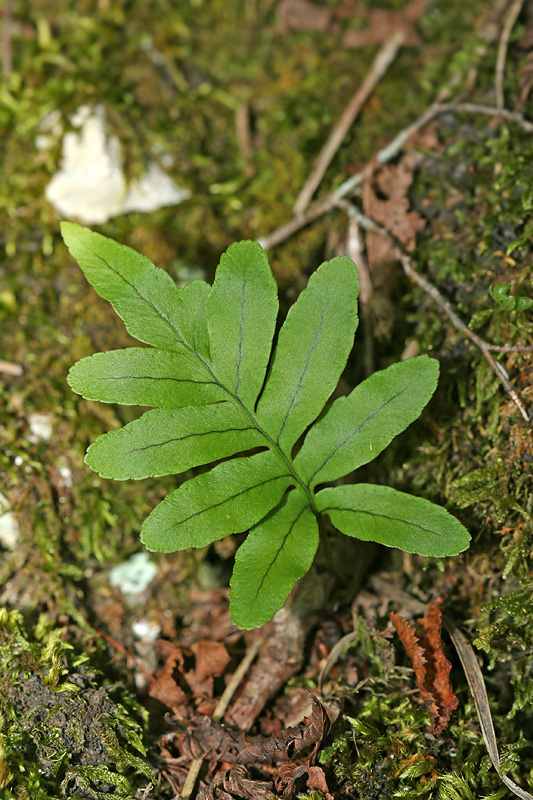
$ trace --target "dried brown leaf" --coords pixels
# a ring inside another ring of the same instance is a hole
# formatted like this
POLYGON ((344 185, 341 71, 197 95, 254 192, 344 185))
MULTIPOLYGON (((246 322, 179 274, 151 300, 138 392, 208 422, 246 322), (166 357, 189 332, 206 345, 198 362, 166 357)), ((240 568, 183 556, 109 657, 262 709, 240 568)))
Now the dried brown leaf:
POLYGON ((420 642, 413 626, 397 614, 391 613, 391 619, 406 650, 411 659, 422 699, 430 715, 434 734, 439 734, 446 728, 452 712, 458 706, 458 700, 452 689, 449 676, 451 665, 444 653, 441 635, 442 615, 442 600, 439 599, 427 609, 422 621, 423 638, 420 642))
POLYGON ((296 791, 296 780, 304 774, 306 770, 306 765, 299 765, 293 762, 289 762, 279 765, 275 770, 273 776, 276 794, 284 798, 292 798, 296 791))
POLYGON ((451 669, 451 664, 444 653, 441 635, 442 617, 442 600, 438 599, 434 604, 428 607, 423 619, 423 623, 428 655, 428 665, 429 669, 427 678, 428 684, 433 687, 433 691, 439 708, 439 717, 437 723, 433 725, 435 734, 441 733, 446 728, 452 712, 457 707, 459 702, 452 689, 449 676, 451 669))
POLYGON ((166 660, 163 667, 155 673, 154 680, 151 685, 148 694, 173 710, 188 703, 188 699, 186 694, 179 686, 172 675, 178 664, 181 669, 184 661, 181 649, 177 647, 170 642, 163 640, 159 640, 156 647, 158 655, 166 660))
POLYGON ((298 764, 293 762, 288 763, 280 765, 275 769, 273 776, 276 793, 284 798, 291 798, 295 793, 297 788, 296 783, 297 780, 307 774, 307 788, 311 791, 316 790, 325 796, 326 800, 334 800, 329 791, 324 772, 321 767, 315 766, 310 766, 309 763, 298 764))
POLYGON ((424 651, 419 641, 413 626, 398 614, 391 612, 390 617, 399 637, 407 652, 412 662, 419 690, 425 706, 429 713, 432 722, 438 719, 438 708, 433 694, 427 689, 426 682, 426 659, 424 655, 424 651))
POLYGON ((283 32, 286 32, 292 29, 301 30, 309 30, 317 32, 324 33, 329 30, 333 15, 333 9, 329 7, 321 6, 307 0, 281 0, 277 9, 278 18, 283 32))
MULTIPOLYGON (((410 205, 408 193, 413 181, 413 172, 422 157, 418 152, 410 151, 403 156, 398 163, 384 165, 374 172, 365 182, 363 189, 363 208, 366 215, 385 227, 409 251, 414 249, 416 242, 416 234, 424 228, 425 220, 415 211, 409 211, 410 205)), ((385 241, 380 235, 373 233, 367 237, 368 256, 371 267, 383 261, 396 260, 392 253, 392 245, 387 242, 386 256, 382 255, 383 247, 378 245, 378 240, 385 241), (373 252, 377 247, 377 253, 373 252)))
POLYGON ((333 800, 333 796, 330 794, 325 775, 323 769, 318 766, 311 766, 308 770, 307 788, 311 791, 316 789, 319 792, 325 795, 326 800, 333 800))
POLYGON ((214 797, 218 800, 224 800, 224 796, 233 798, 235 796, 249 800, 261 800, 272 795, 270 782, 251 780, 245 767, 241 765, 237 765, 223 771, 216 776, 212 784, 206 797, 214 797))
POLYGON ((236 731, 217 723, 206 717, 192 719, 180 745, 181 753, 190 759, 205 758, 217 761, 226 761, 233 764, 273 764, 287 762, 304 751, 316 748, 329 731, 330 724, 326 709, 313 694, 313 709, 310 719, 306 718, 296 726, 275 733, 270 736, 248 736, 244 731, 236 731))
POLYGON ((417 47, 421 45, 421 40, 412 22, 406 15, 405 10, 398 11, 379 9, 373 9, 368 12, 368 28, 348 30, 343 39, 343 46, 350 49, 356 49, 373 44, 381 44, 398 31, 404 32, 404 41, 407 46, 413 46, 417 47))
POLYGON ((209 677, 221 675, 230 660, 230 657, 223 643, 203 639, 192 644, 190 648, 196 657, 195 669, 196 676, 200 682, 209 677))

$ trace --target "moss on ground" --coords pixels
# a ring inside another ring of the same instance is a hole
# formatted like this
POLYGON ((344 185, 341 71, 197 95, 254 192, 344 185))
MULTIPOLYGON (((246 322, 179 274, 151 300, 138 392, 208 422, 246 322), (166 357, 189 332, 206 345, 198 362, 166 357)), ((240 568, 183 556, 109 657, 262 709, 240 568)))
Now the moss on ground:
POLYGON ((0 608, 0 797, 4 800, 53 800, 58 796, 92 800, 111 797, 131 798, 137 785, 145 785, 151 777, 150 769, 144 760, 145 750, 142 740, 143 709, 119 687, 111 687, 90 664, 86 653, 79 654, 64 640, 65 630, 53 627, 42 615, 29 636, 18 612, 0 608))

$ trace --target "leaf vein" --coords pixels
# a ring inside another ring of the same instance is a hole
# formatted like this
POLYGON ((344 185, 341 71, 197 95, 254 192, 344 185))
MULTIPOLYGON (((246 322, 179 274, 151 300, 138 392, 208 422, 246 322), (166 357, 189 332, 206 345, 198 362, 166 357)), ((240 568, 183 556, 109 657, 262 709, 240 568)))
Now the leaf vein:
POLYGON ((174 524, 163 530, 163 532, 169 531, 193 518, 212 510, 220 507, 233 500, 237 497, 262 486, 264 486, 273 481, 288 477, 292 477, 289 472, 285 474, 278 475, 260 482, 251 486, 245 488, 227 498, 202 509, 184 518, 179 520, 174 524))
POLYGON ((240 428, 236 427, 232 428, 227 428, 216 430, 215 429, 207 431, 195 433, 191 433, 180 437, 175 437, 159 442, 150 444, 143 447, 135 448, 127 451, 127 454, 141 452, 156 447, 160 447, 175 442, 182 441, 194 437, 206 436, 214 434, 221 434, 231 432, 257 430, 255 427, 249 426, 250 427, 240 428))
POLYGON ((357 509, 337 507, 330 507, 328 508, 321 509, 320 513, 328 513, 331 511, 348 512, 356 514, 360 514, 396 522, 403 523, 427 532, 434 533, 439 532, 434 528, 429 528, 415 522, 401 518, 392 516, 385 514, 368 511, 361 509, 357 509))
POLYGON ((274 565, 294 527, 302 515, 310 506, 306 505, 301 510, 297 517, 291 524, 289 529, 285 535, 261 580, 261 581, 255 593, 253 601, 254 603, 256 601, 270 571, 274 565))
POLYGON ((342 447, 355 435, 361 430, 364 425, 368 422, 390 403, 407 390, 407 386, 402 389, 393 396, 385 401, 373 412, 366 417, 357 428, 352 431, 344 440, 337 445, 333 451, 315 471, 309 480, 308 485, 310 486, 316 476, 336 453, 342 447))
POLYGON ((165 381, 172 381, 180 383, 189 383, 205 385, 221 385, 215 381, 205 381, 194 379, 178 378, 171 376, 161 376, 143 375, 139 376, 135 375, 126 375, 122 376, 97 376, 93 377, 93 380, 98 381, 105 381, 114 380, 118 381, 123 380, 142 380, 165 381))
POLYGON ((303 381, 304 376, 308 368, 310 360, 314 350, 317 345, 319 336, 323 326, 325 317, 329 310, 333 294, 331 294, 328 299, 326 306, 322 314, 319 326, 315 334, 312 346, 309 350, 305 363, 300 373, 299 380, 284 419, 276 441, 279 447, 280 440, 284 429, 287 423, 295 403, 303 381))
POLYGON ((194 352, 185 340, 179 331, 169 318, 147 297, 145 297, 135 284, 134 284, 122 275, 118 270, 114 269, 108 261, 99 254, 95 254, 108 268, 136 293, 141 300, 147 303, 152 309, 171 329, 175 334, 180 342, 182 344, 188 349, 194 352))
POLYGON ((240 334, 239 338, 238 353, 237 376, 237 380, 235 393, 238 398, 239 395, 239 391, 241 380, 242 349, 243 341, 245 308, 246 288, 246 277, 244 274, 243 279, 241 306, 240 334))

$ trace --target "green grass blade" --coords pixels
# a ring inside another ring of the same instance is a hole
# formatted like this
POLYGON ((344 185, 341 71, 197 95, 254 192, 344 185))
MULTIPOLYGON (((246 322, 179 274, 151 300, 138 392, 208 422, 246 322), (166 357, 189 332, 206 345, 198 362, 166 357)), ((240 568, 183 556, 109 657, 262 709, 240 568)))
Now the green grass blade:
POLYGON ((243 410, 226 401, 203 407, 167 408, 152 410, 124 427, 102 435, 88 448, 85 462, 102 477, 120 480, 154 477, 184 472, 191 468, 224 458, 264 443, 263 437, 250 424, 250 419, 243 410))
POLYGON ((201 362, 192 353, 176 354, 150 348, 127 348, 93 355, 77 362, 69 371, 68 382, 73 390, 87 399, 131 405, 178 407, 189 405, 202 405, 225 399, 227 395, 217 384, 201 362))
POLYGON ((439 371, 439 362, 424 355, 392 365, 386 369, 375 373, 359 385, 349 396, 337 399, 309 431, 302 447, 295 460, 296 468, 305 476, 309 486, 335 480, 369 462, 383 451, 395 437, 404 430, 418 417, 436 389, 439 371))
POLYGON ((358 281, 356 267, 350 259, 342 257, 323 263, 311 277, 307 287, 290 310, 281 330, 264 390, 258 405, 258 419, 286 454, 290 454, 290 450, 298 438, 318 415, 337 384, 351 350, 357 322, 357 309, 358 281))
POLYGON ((255 455, 231 460, 214 467, 210 472, 198 476, 186 482, 178 489, 170 494, 151 513, 145 521, 142 528, 141 539, 148 549, 163 552, 170 552, 191 547, 202 547, 227 535, 245 530, 257 522, 279 502, 286 488, 294 482, 282 460, 269 451, 264 451, 255 455))
POLYGON ((315 496, 318 511, 328 514, 332 524, 345 534, 363 540, 368 540, 425 556, 442 557, 455 555, 468 548, 471 536, 463 525, 443 508, 428 501, 387 487, 363 484, 356 484, 324 489, 315 496))
POLYGON ((283 604, 297 579, 302 578, 310 568, 318 546, 318 527, 316 518, 303 491, 297 489, 285 496, 279 506, 269 513, 267 517, 253 527, 236 554, 234 571, 231 581, 230 606, 232 621, 241 628, 248 629, 261 626, 270 619, 283 604))
POLYGON ((89 282, 99 295, 110 302, 119 316, 123 319, 128 332, 139 340, 172 351, 182 352, 190 347, 185 337, 184 322, 188 316, 184 290, 179 289, 170 276, 163 270, 154 266, 148 258, 129 248, 88 229, 69 222, 62 222, 61 229, 63 238, 71 254, 79 264, 89 282))
POLYGON ((277 287, 265 253, 257 242, 243 241, 232 245, 222 256, 207 303, 211 358, 214 370, 219 378, 235 396, 239 398, 249 410, 253 410, 255 402, 262 387, 270 355, 278 308, 277 287))

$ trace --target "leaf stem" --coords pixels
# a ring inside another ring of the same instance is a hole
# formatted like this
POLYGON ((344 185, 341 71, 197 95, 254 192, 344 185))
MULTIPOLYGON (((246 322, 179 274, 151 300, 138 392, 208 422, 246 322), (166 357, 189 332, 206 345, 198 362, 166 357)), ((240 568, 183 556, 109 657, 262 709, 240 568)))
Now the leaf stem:
POLYGON ((218 386, 227 393, 228 397, 236 404, 247 414, 256 430, 265 438, 269 448, 281 458, 298 486, 304 491, 310 506, 313 512, 319 520, 320 526, 320 514, 316 506, 314 496, 309 487, 297 472, 292 459, 283 452, 277 442, 260 425, 254 412, 247 408, 237 394, 233 392, 219 380, 212 368, 208 360, 204 358, 194 349, 190 347, 190 351, 196 355, 218 386))
POLYGON ((327 565, 330 571, 339 581, 343 586, 347 586, 347 581, 338 568, 334 560, 327 531, 325 527, 323 518, 321 514, 316 513, 318 525, 320 542, 322 546, 327 565))

